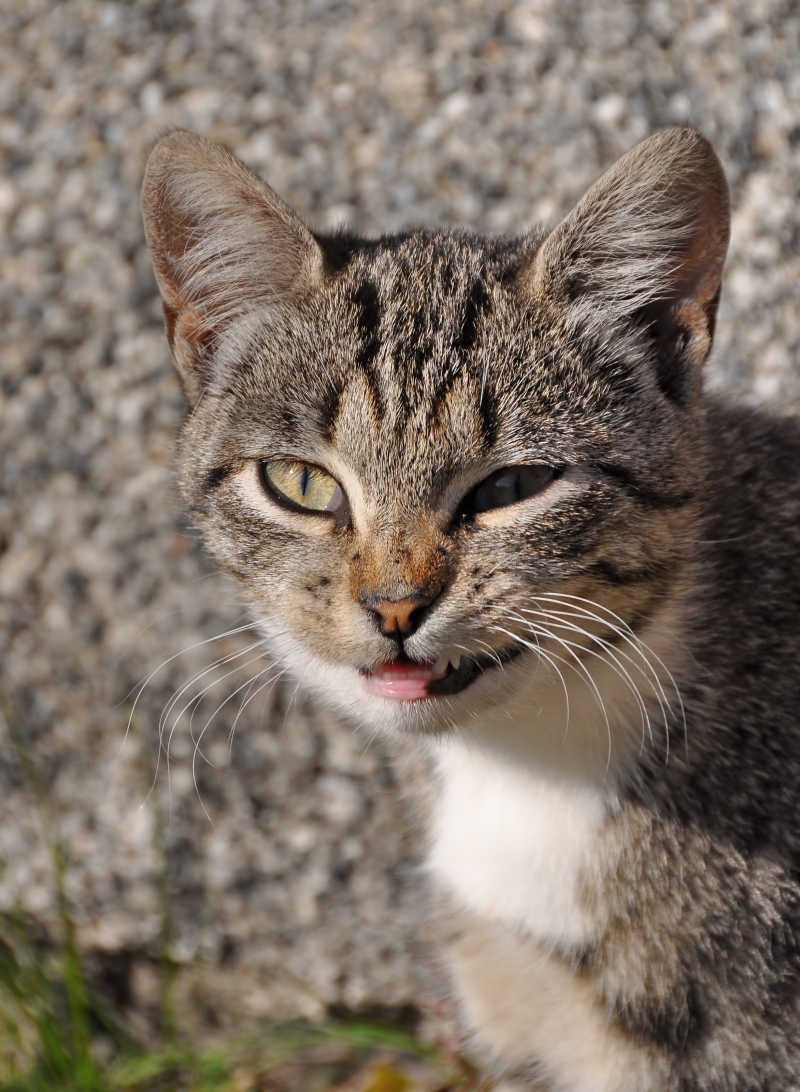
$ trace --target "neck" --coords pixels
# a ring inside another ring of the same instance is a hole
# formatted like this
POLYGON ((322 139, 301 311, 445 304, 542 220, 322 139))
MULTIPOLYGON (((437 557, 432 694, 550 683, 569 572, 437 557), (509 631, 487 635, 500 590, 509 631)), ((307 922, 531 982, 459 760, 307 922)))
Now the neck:
POLYGON ((429 867, 441 884, 475 912, 524 928, 530 936, 568 948, 591 942, 599 924, 588 916, 581 885, 602 866, 598 845, 606 819, 618 811, 621 790, 645 751, 657 756, 668 740, 668 722, 676 720, 668 705, 679 705, 665 664, 676 662, 671 610, 665 606, 661 617, 639 636, 653 670, 635 671, 625 660, 597 659, 591 668, 592 684, 578 668, 563 671, 563 680, 541 664, 511 700, 433 745, 440 781, 433 817, 429 867))
POLYGON ((653 764, 668 761, 670 748, 683 747, 683 707, 676 679, 684 675, 687 581, 682 580, 680 589, 661 604, 640 633, 602 644, 586 639, 584 649, 574 642, 569 661, 557 645, 549 662, 541 659, 525 677, 509 673, 510 698, 462 724, 454 734, 442 737, 434 746, 441 765, 447 765, 448 755, 459 750, 498 768, 510 768, 530 776, 585 784, 611 794, 644 757, 653 764))

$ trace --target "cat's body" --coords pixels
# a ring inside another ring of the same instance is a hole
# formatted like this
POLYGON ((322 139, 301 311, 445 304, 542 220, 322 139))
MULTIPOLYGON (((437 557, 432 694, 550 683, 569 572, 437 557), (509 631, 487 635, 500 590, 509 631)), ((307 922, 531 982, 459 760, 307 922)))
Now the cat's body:
POLYGON ((800 1088, 800 735, 796 715, 800 621, 800 427, 703 396, 700 370, 710 347, 727 237, 727 195, 721 171, 708 145, 690 130, 671 130, 640 145, 603 177, 555 233, 505 242, 418 232, 373 242, 314 237, 276 196, 223 151, 187 133, 161 140, 148 167, 143 204, 173 352, 193 408, 181 440, 183 488, 210 546, 244 584, 273 651, 320 698, 366 728, 417 734, 436 768, 428 867, 448 911, 445 944, 464 1014, 498 1073, 523 1084, 572 1092, 738 1092, 800 1088))

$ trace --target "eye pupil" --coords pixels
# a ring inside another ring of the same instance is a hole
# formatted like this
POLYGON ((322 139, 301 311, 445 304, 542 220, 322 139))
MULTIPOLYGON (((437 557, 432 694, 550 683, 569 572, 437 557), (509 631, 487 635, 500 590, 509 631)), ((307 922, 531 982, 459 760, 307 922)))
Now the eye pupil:
POLYGON ((300 491, 303 496, 307 494, 309 485, 311 478, 311 474, 309 469, 307 466, 303 466, 300 475, 300 491))

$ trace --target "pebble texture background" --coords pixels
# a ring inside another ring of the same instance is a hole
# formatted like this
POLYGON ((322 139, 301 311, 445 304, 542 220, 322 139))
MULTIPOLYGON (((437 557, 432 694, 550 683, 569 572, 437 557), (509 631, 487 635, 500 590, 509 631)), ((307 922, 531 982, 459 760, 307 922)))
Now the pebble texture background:
POLYGON ((230 144, 312 223, 327 228, 345 222, 370 234, 414 224, 456 223, 498 233, 558 220, 595 176, 630 145, 662 125, 691 121, 714 141, 732 184, 733 235, 710 381, 744 399, 800 409, 798 282, 800 278, 800 14, 793 0, 612 4, 557 0, 512 4, 415 0, 173 1, 5 0, 0 11, 0 214, 2 350, 0 368, 0 684, 9 710, 0 723, 0 907, 22 904, 52 931, 56 922, 51 870, 41 827, 8 724, 13 719, 40 771, 71 865, 68 879, 82 948, 144 1023, 155 999, 162 875, 167 867, 177 958, 186 969, 185 1012, 210 1023, 262 1014, 320 1014, 328 1007, 425 1003, 436 996, 436 964, 424 947, 418 862, 422 836, 406 804, 408 784, 381 751, 279 685, 251 701, 233 728, 249 673, 227 674, 240 661, 210 665, 247 648, 247 631, 200 643, 244 623, 234 588, 197 548, 172 484, 170 452, 184 404, 171 368, 138 210, 138 189, 149 145, 166 127, 189 127, 230 144), (208 686, 190 726, 188 711, 177 724, 153 785, 160 716, 170 729, 182 707, 208 686), (132 687, 151 672, 126 738, 132 687), (192 743, 209 720, 194 766, 192 743))

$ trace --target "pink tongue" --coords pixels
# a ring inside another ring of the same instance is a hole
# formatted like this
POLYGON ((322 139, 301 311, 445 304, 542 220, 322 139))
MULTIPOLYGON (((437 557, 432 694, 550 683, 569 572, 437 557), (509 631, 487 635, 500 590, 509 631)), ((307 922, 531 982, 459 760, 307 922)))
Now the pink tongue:
POLYGON ((428 684, 443 677, 446 672, 435 673, 432 665, 420 664, 401 661, 392 661, 380 665, 374 672, 366 677, 365 682, 367 691, 390 700, 401 701, 419 700, 428 696, 428 684))

